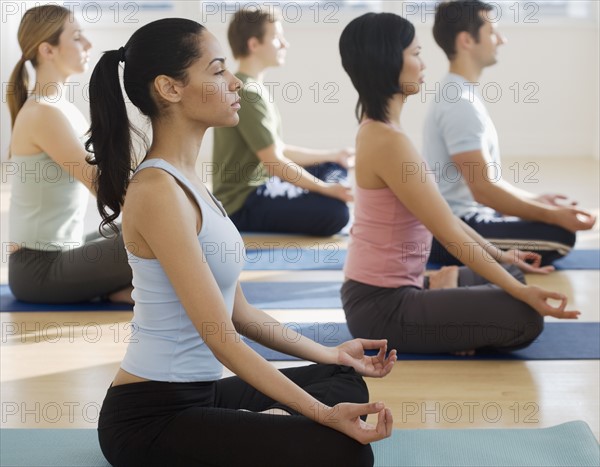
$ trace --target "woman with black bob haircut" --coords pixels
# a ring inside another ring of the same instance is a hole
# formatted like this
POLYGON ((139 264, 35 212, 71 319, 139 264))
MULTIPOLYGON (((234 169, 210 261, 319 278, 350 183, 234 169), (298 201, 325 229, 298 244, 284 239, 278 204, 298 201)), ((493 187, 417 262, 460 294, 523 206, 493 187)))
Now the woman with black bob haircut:
POLYGON ((356 108, 356 117, 360 121, 367 117, 371 119, 383 122, 388 122, 388 102, 396 95, 402 92, 398 78, 402 70, 404 61, 404 50, 413 43, 415 36, 414 26, 407 20, 395 14, 381 13, 368 13, 351 22, 344 31, 340 39, 340 51, 350 51, 354 53, 342 53, 343 66, 359 94, 359 98, 356 108), (372 26, 377 23, 377 27, 372 26))
POLYGON ((360 122, 356 145, 355 217, 345 268, 345 280, 341 291, 343 305, 350 330, 355 337, 384 338, 400 352, 419 353, 450 352, 470 356, 476 349, 513 350, 528 346, 543 331, 543 315, 574 320, 580 313, 566 310, 566 296, 525 284, 523 272, 547 274, 553 267, 539 267, 541 258, 538 254, 516 250, 503 252, 486 241, 454 215, 440 194, 431 173, 402 128, 401 113, 407 97, 419 92, 425 67, 419 55, 421 50, 412 24, 400 16, 389 13, 368 13, 350 22, 343 31, 339 45, 343 65, 359 94, 357 116, 360 122), (467 267, 445 267, 426 278, 424 273, 431 246, 432 235, 463 259, 467 267), (561 300, 560 305, 554 307, 547 303, 548 299, 561 300))
POLYGON ((373 465, 373 453, 368 443, 390 436, 394 420, 382 403, 368 403, 368 392, 361 375, 380 377, 390 372, 396 358, 394 350, 386 358, 387 342, 357 339, 329 349, 297 334, 246 302, 238 281, 243 259, 243 241, 222 207, 202 183, 203 176, 196 172, 198 154, 205 131, 212 126, 232 126, 238 123, 240 81, 226 69, 223 51, 212 34, 197 22, 183 19, 162 19, 139 28, 124 47, 103 54, 90 80, 91 129, 87 146, 98 169, 98 206, 105 225, 112 225, 118 214, 123 213, 122 229, 133 274, 135 304, 132 341, 102 405, 98 429, 101 449, 110 463, 117 466, 262 465, 373 465), (135 162, 130 123, 118 77, 122 62, 124 87, 129 100, 151 121, 153 137, 150 147, 130 179, 135 162), (272 348, 319 364, 278 371, 241 340, 241 333, 272 348), (376 427, 366 423, 364 418, 368 413, 378 414, 376 427), (221 380, 224 365, 238 376, 221 380), (364 349, 378 349, 378 356, 365 357, 364 349), (230 252, 240 252, 237 262, 230 252))

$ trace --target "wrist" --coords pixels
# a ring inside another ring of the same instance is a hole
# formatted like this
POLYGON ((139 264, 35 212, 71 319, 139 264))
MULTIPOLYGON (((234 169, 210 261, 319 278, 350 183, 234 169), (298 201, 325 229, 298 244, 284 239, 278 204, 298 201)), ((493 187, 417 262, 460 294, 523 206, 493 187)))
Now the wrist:
POLYGON ((559 219, 558 208, 554 206, 549 205, 541 206, 542 212, 541 220, 546 223, 551 224, 559 224, 559 219))
POLYGON ((321 345, 322 348, 323 360, 321 363, 326 364, 333 364, 335 365, 340 364, 340 350, 336 347, 329 347, 321 345))
POLYGON ((321 180, 316 180, 314 189, 309 190, 322 195, 327 195, 328 184, 325 182, 321 180))
POLYGON ((526 302, 528 287, 527 285, 523 284, 515 279, 516 284, 514 284, 510 287, 505 290, 508 294, 517 299, 521 301, 526 302))
POLYGON ((514 264, 518 261, 516 261, 515 253, 513 252, 500 250, 500 254, 499 257, 498 262, 502 264, 514 264))
POLYGON ((331 426, 338 421, 336 415, 337 409, 321 403, 319 403, 319 407, 317 411, 317 417, 316 422, 326 426, 331 426))

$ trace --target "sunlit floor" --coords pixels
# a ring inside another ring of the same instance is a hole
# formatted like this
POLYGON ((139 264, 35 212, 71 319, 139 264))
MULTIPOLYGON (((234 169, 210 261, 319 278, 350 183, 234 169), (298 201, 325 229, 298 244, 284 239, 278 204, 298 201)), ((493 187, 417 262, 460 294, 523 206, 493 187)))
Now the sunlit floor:
MULTIPOLYGON (((600 437, 600 362, 595 360, 535 361, 399 361, 388 378, 367 380, 372 400, 382 400, 393 409, 395 428, 479 428, 512 427, 528 428, 545 427, 572 420, 586 420, 596 437, 600 437)), ((102 399, 124 353, 131 331, 128 325, 131 312, 53 312, 49 313, 0 313, 2 332, 0 370, 2 413, 2 426, 17 428, 95 428, 102 399)), ((579 159, 570 161, 567 176, 573 179, 566 182, 563 160, 539 160, 538 183, 519 185, 536 193, 560 191, 577 199, 582 207, 598 212, 598 161, 579 159)), ((528 277, 532 282, 567 294, 572 308, 582 311, 581 321, 600 321, 599 271, 561 271, 546 277, 528 277)), ((341 271, 309 272, 305 271, 245 271, 241 280, 272 281, 341 281, 341 271)), ((272 314, 282 321, 309 322, 328 322, 344 320, 342 309, 324 310, 274 310, 272 314)), ((3 182, 1 189, 1 224, 3 246, 7 238, 9 186, 3 182)), ((594 230, 578 235, 578 248, 600 248, 598 225, 594 230)), ((0 282, 7 283, 6 258, 3 250, 0 282)), ((89 225, 91 231, 97 218, 90 203, 89 225)), ((304 246, 314 244, 315 239, 298 238, 293 240, 304 246)), ((336 237, 322 242, 345 244, 347 237, 336 237)), ((278 362, 277 367, 302 364, 278 362)), ((256 237, 250 241, 274 240, 256 237)))

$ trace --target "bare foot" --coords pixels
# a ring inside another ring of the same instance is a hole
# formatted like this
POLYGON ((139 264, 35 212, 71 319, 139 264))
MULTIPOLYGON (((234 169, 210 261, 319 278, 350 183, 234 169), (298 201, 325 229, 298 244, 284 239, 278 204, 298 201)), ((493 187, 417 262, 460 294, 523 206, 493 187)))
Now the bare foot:
POLYGON ((459 271, 458 266, 445 266, 438 271, 432 272, 429 276, 429 290, 437 289, 441 289, 458 288, 458 281, 459 271))
POLYGON ((112 293, 108 295, 109 301, 114 302, 134 304, 134 302, 131 296, 133 290, 133 286, 128 287, 112 293))

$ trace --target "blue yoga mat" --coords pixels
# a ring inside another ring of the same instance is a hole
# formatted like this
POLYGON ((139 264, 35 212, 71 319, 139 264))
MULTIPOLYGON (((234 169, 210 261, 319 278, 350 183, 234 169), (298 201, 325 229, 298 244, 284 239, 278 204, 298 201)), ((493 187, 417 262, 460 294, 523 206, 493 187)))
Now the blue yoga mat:
POLYGON ((68 311, 78 312, 85 311, 114 311, 133 310, 132 305, 121 303, 116 303, 105 301, 94 301, 73 303, 61 304, 43 304, 23 302, 16 300, 9 289, 8 285, 0 285, 0 312, 23 312, 68 311))
MULTIPOLYGON (((312 282, 244 282, 242 286, 244 293, 251 304, 263 309, 294 309, 341 308, 340 290, 341 282, 326 282, 322 283, 312 282)), ((119 304, 99 301, 62 304, 42 304, 17 301, 7 285, 0 285, 0 312, 40 312, 63 311, 113 311, 132 310, 132 306, 127 304, 119 304)))
POLYGON ((325 247, 321 246, 314 249, 299 248, 295 246, 282 249, 264 249, 246 250, 244 270, 342 270, 348 250, 339 248, 335 245, 329 245, 325 247))
MULTIPOLYGON (((548 428, 534 429, 448 429, 394 430, 391 437, 372 444, 375 460, 375 467, 425 466, 430 467, 442 466, 446 467, 463 466, 493 467, 506 466, 533 467, 577 466, 584 467, 600 465, 599 445, 588 425, 582 421, 572 421, 548 428)), ((100 450, 97 431, 93 429, 1 429, 0 434, 1 445, 0 454, 0 466, 33 467, 39 466, 109 467, 100 450)))
POLYGON ((341 282, 242 282, 241 285, 245 296, 250 304, 262 309, 316 309, 341 308, 342 306, 340 295, 341 282))
POLYGON ((553 263, 557 270, 600 270, 600 250, 594 249, 585 250, 573 250, 568 255, 561 259, 556 261, 553 263))
MULTIPOLYGON (((282 249, 248 250, 246 256, 245 270, 342 270, 347 256, 347 250, 331 246, 326 249, 303 249, 296 247, 282 249)), ((587 250, 573 250, 570 254, 554 263, 557 270, 600 270, 600 250, 593 249, 587 250)), ((440 264, 428 263, 427 270, 439 269, 440 264)))
MULTIPOLYGON (((600 359, 600 323, 553 323, 546 323, 543 333, 527 348, 512 352, 478 352, 474 357, 461 357, 448 354, 399 354, 398 359, 403 360, 463 360, 467 359, 476 360, 545 360, 590 359, 600 359)), ((276 328, 273 330, 281 332, 283 336, 292 339, 290 329, 326 346, 334 347, 352 338, 346 323, 285 323, 281 329, 276 328)), ((276 361, 285 361, 298 360, 297 358, 270 349, 250 340, 245 339, 250 346, 267 360, 276 361)))
MULTIPOLYGON (((243 282, 242 287, 244 293, 251 304, 263 309, 294 309, 341 308, 340 289, 341 283, 335 282, 243 282)), ((127 304, 118 304, 100 301, 64 304, 42 304, 23 302, 16 300, 7 285, 0 285, 0 312, 40 312, 63 311, 113 311, 132 310, 132 306, 127 304)))

